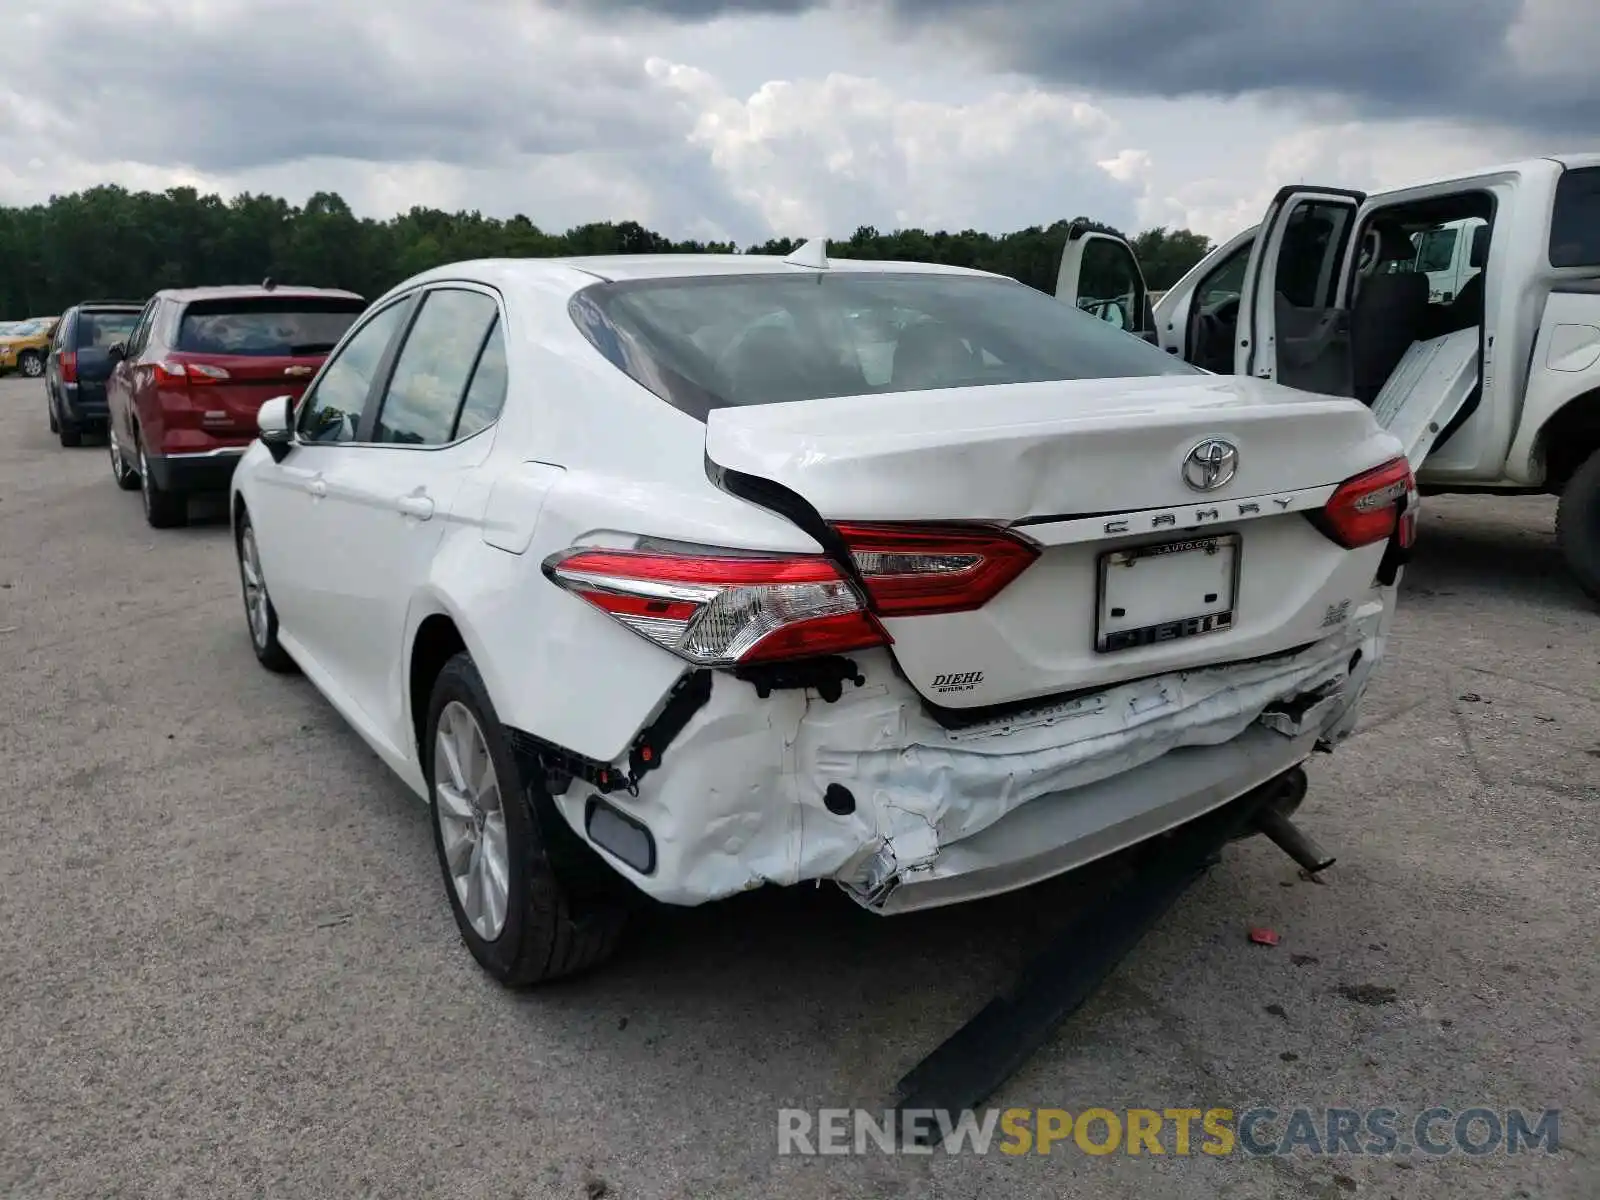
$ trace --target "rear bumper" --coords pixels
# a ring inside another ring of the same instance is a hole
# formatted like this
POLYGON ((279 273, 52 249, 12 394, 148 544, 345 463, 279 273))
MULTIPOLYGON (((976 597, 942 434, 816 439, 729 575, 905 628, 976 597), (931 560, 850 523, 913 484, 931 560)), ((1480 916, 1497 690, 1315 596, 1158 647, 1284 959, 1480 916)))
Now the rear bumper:
MULTIPOLYGON (((867 683, 830 704, 810 693, 783 690, 759 701, 751 684, 715 675, 710 700, 660 754, 659 768, 640 779, 638 795, 614 791, 603 802, 649 833, 650 869, 640 873, 596 843, 617 870, 659 901, 692 905, 763 885, 831 878, 873 912, 899 913, 997 894, 1060 874, 1194 820, 1305 760, 1320 740, 1337 741, 1348 733, 1371 674, 1381 658, 1394 597, 1371 598, 1348 623, 1311 648, 1269 660, 1158 676, 957 732, 934 723, 881 651, 858 656, 867 683)), ((577 780, 555 801, 572 827, 587 837, 591 789, 577 780)))
POLYGON ((147 454, 146 460, 154 482, 163 490, 176 493, 226 491, 239 461, 247 450, 248 446, 228 446, 200 452, 170 454, 157 456, 147 454))
POLYGON ((57 394, 61 416, 75 424, 87 424, 104 423, 108 418, 108 407, 104 385, 100 383, 79 383, 59 383, 57 394))
POLYGON ((1036 799, 977 834, 943 848, 932 864, 903 872, 885 892, 858 885, 845 888, 866 907, 888 915, 987 897, 1026 886, 1074 869, 1188 823, 1290 770, 1310 756, 1320 736, 1318 729, 1290 738, 1261 727, 1252 727, 1222 746, 1179 748, 1127 774, 1036 799))

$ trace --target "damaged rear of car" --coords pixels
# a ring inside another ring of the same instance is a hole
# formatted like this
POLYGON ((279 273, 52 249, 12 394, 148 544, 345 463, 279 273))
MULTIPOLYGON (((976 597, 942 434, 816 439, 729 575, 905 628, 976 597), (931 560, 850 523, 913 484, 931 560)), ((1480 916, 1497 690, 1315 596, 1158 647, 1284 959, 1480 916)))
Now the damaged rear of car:
MULTIPOLYGON (((1359 404, 1201 372, 1019 284, 969 271, 836 263, 808 270, 728 270, 689 277, 617 270, 572 297, 570 313, 590 345, 626 378, 704 427, 704 467, 735 527, 748 505, 786 521, 811 548, 784 552, 706 536, 703 517, 666 537, 671 518, 609 523, 541 559, 545 578, 683 665, 624 756, 608 762, 568 755, 554 802, 569 823, 640 889, 664 902, 693 905, 765 884, 833 879, 868 910, 892 914, 995 894, 1061 873, 1178 827, 1280 777, 1345 736, 1385 645, 1400 569, 1415 533, 1416 491, 1400 447, 1359 404)), ((570 467, 543 502, 569 525, 584 487, 570 467)))

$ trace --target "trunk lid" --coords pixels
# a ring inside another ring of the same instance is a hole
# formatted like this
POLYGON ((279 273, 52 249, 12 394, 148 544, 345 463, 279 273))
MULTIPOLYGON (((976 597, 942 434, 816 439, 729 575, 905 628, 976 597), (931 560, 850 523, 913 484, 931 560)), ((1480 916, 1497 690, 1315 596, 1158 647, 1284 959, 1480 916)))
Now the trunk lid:
POLYGON ((974 611, 885 618, 901 668, 929 702, 944 708, 984 708, 1171 671, 1276 653, 1324 638, 1367 598, 1383 544, 1345 551, 1307 521, 1341 482, 1402 453, 1399 445, 1353 400, 1313 396, 1264 381, 1220 376, 1162 377, 952 388, 712 410, 707 417, 707 456, 716 465, 784 485, 831 522, 986 522, 1010 527, 1040 548, 1038 559, 988 603, 974 611))
POLYGON ((190 404, 200 411, 203 426, 208 432, 254 438, 258 411, 265 400, 285 394, 297 401, 326 357, 325 353, 273 357, 172 352, 167 361, 184 367, 190 404))
POLYGON ((112 365, 105 348, 92 346, 76 350, 76 381, 81 385, 102 385, 110 376, 112 365))

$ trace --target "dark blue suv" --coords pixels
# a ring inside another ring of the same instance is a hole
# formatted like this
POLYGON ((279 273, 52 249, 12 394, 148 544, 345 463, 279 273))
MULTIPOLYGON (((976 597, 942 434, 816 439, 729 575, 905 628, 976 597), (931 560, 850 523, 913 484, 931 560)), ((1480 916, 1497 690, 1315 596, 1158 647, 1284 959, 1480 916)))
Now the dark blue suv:
POLYGON ((111 345, 126 342, 144 306, 138 301, 83 301, 66 310, 53 335, 45 366, 45 381, 51 431, 57 433, 62 446, 80 446, 85 429, 105 429, 107 410, 105 384, 113 365, 107 353, 111 345))

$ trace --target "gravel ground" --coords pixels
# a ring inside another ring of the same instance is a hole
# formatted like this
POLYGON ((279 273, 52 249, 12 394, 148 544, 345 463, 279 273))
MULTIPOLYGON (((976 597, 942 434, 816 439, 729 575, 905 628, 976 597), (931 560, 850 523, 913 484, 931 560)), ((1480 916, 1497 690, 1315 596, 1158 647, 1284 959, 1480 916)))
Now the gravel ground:
POLYGON ((1341 857, 1320 887, 1260 839, 1235 847, 995 1101, 1001 1106, 1224 1107, 1560 1108, 1560 1155, 1277 1158, 1036 1155, 778 1158, 778 1108, 883 1104, 893 1081, 986 1001, 1084 890, 1071 880, 969 907, 889 920, 867 916, 829 889, 770 894, 652 918, 606 971, 521 997, 488 983, 458 943, 437 874, 426 816, 303 679, 270 677, 251 660, 222 505, 190 529, 157 534, 112 482, 102 445, 64 451, 47 432, 40 385, 0 380, 0 893, 0 1196, 885 1197, 1592 1197, 1600 1193, 1600 964, 1596 933, 1600 800, 1600 615, 1564 577, 1551 535, 1553 504, 1539 499, 1430 499, 1388 663, 1353 742, 1315 763, 1303 824, 1341 857), (1283 935, 1275 949, 1248 944, 1255 924, 1283 935))

